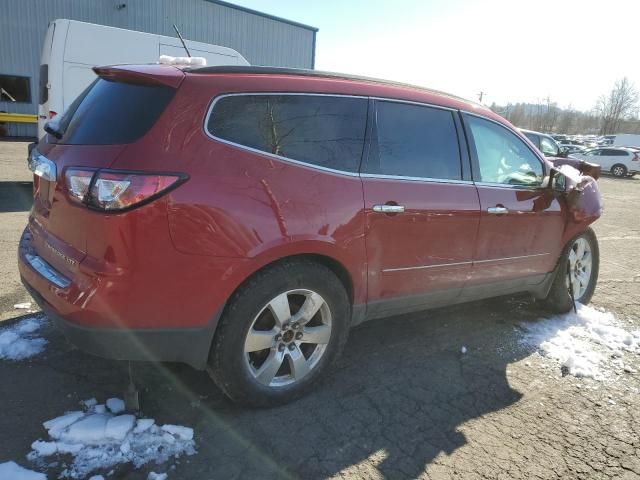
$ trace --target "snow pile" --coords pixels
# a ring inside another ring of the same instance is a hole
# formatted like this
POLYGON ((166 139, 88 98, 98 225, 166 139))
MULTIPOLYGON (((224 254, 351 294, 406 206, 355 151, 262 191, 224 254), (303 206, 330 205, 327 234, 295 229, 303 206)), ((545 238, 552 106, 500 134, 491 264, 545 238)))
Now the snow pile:
POLYGON ((109 468, 121 463, 131 463, 137 468, 150 462, 162 463, 183 454, 192 455, 196 453, 193 437, 193 429, 176 425, 156 425, 154 419, 138 418, 129 414, 118 414, 125 408, 121 399, 108 399, 105 406, 92 399, 81 402, 86 410, 69 412, 59 417, 49 420, 43 424, 50 437, 49 441, 36 440, 31 446, 33 450, 26 457, 30 460, 44 464, 42 458, 57 454, 69 454, 73 456, 73 462, 62 472, 61 477, 76 478, 86 478, 88 474, 96 470, 109 468))
POLYGON ((163 65, 182 66, 192 66, 203 67, 207 65, 207 60, 203 57, 175 57, 167 55, 161 55, 159 58, 159 63, 163 65))
POLYGON ((9 461, 10 462, 0 463, 0 479, 23 480, 47 480, 46 475, 26 469, 16 464, 15 462, 9 461))
POLYGON ((0 359, 20 360, 34 356, 42 352, 47 341, 34 333, 42 326, 44 319, 35 317, 26 319, 13 326, 2 329, 0 329, 0 359))
POLYGON ((525 335, 522 341, 527 345, 537 347, 542 355, 558 361, 568 374, 578 377, 587 377, 603 381, 612 372, 633 372, 632 368, 624 365, 622 357, 625 352, 640 353, 640 331, 630 332, 621 327, 613 314, 577 303, 577 313, 572 312, 521 325, 525 330, 525 335))

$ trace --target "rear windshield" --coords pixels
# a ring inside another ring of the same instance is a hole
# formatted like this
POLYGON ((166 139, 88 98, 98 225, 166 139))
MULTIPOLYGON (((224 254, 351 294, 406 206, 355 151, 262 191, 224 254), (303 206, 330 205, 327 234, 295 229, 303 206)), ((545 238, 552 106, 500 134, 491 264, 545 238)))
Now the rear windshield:
POLYGON ((83 92, 72 104, 60 121, 58 129, 63 135, 57 143, 77 145, 99 145, 132 143, 141 137, 151 128, 174 95, 175 89, 168 87, 133 84, 98 79, 83 92))

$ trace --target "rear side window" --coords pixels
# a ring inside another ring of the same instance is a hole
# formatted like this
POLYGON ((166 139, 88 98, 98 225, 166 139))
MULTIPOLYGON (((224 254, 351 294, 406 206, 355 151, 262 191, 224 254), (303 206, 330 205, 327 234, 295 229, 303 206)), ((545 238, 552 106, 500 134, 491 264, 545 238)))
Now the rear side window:
POLYGON ((628 152, 623 150, 607 149, 606 151, 605 149, 601 155, 606 156, 628 156, 629 154, 628 152))
POLYGON ((358 171, 362 154, 366 125, 367 99, 335 96, 279 94, 275 95, 253 94, 249 95, 232 95, 220 98, 214 104, 206 126, 209 133, 219 139, 274 155, 327 168, 352 172, 358 171))
POLYGON ((376 129, 369 159, 366 168, 367 173, 398 176, 451 180, 461 179, 461 161, 457 133, 452 112, 431 107, 387 101, 376 101, 376 129))
POLYGON ((125 144, 134 142, 145 134, 151 128, 174 95, 175 90, 169 87, 134 84, 98 79, 75 100, 59 122, 59 129, 63 134, 59 142, 63 144, 88 145, 125 144))

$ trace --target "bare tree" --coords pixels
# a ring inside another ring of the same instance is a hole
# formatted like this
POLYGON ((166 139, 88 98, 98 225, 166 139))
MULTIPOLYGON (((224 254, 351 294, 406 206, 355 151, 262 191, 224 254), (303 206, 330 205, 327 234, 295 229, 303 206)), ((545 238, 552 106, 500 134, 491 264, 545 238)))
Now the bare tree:
POLYGON ((600 133, 604 135, 618 133, 622 120, 627 120, 637 113, 639 96, 638 92, 628 78, 624 78, 616 81, 614 87, 608 95, 602 95, 599 99, 596 106, 596 111, 602 118, 600 133))

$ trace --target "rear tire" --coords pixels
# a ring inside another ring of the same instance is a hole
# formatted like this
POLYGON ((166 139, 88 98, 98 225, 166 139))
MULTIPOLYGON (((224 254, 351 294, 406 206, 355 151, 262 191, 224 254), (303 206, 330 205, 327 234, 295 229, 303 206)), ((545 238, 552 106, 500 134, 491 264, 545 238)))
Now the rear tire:
POLYGON ((568 243, 558 263, 556 276, 549 292, 544 301, 546 307, 550 310, 557 313, 567 313, 574 307, 568 283, 572 283, 575 301, 585 305, 590 302, 596 287, 599 271, 599 247, 595 233, 590 227, 575 237, 568 243))
POLYGON ((611 168, 611 172, 613 176, 620 178, 622 178, 626 177, 628 172, 627 169, 624 165, 620 164, 616 164, 611 168))
POLYGON ((344 287, 335 274, 325 266, 308 260, 294 260, 270 267, 256 274, 234 294, 226 308, 215 336, 209 360, 208 371, 216 383, 232 401, 248 406, 267 407, 287 403, 307 393, 330 368, 343 349, 347 339, 350 321, 350 303, 344 287))

